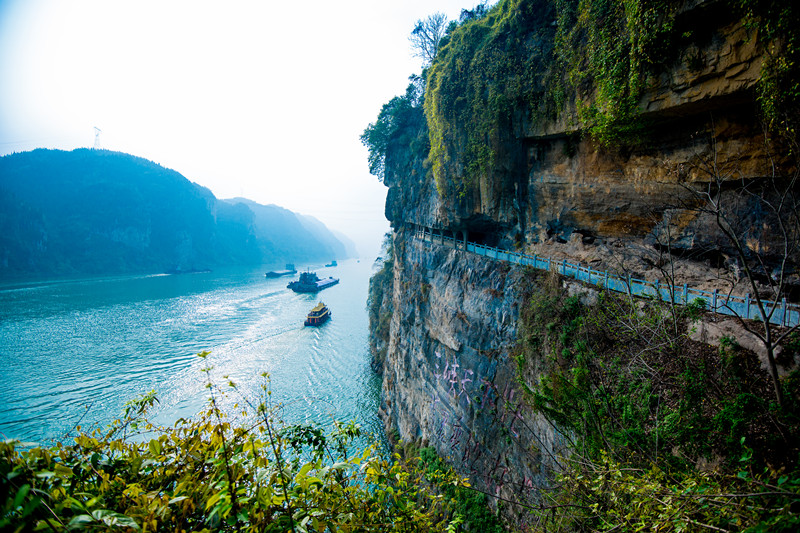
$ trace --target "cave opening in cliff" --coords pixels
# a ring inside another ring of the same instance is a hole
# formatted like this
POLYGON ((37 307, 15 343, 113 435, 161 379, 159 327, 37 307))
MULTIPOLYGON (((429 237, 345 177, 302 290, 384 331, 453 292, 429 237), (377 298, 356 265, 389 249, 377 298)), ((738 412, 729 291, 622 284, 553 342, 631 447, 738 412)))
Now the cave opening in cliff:
POLYGON ((477 244, 490 247, 497 247, 499 242, 499 237, 495 234, 482 231, 478 231, 468 230, 468 240, 477 244))
POLYGON ((498 247, 504 234, 503 227, 495 221, 485 216, 475 216, 468 219, 462 227, 461 231, 456 232, 459 237, 463 238, 463 232, 466 232, 467 240, 483 246, 498 247))
MULTIPOLYGON (((728 268, 730 264, 730 257, 721 250, 717 249, 706 249, 686 248, 674 245, 676 244, 667 245, 657 242, 652 245, 658 252, 674 258, 706 263, 709 267, 719 269, 724 268, 728 268)), ((662 263, 666 264, 667 260, 663 260, 662 263)))

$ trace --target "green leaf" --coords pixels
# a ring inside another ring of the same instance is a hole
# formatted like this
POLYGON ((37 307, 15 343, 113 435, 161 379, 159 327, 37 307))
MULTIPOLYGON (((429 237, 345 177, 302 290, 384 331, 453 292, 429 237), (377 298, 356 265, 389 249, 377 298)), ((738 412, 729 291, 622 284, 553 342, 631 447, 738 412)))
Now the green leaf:
POLYGON ((61 477, 70 477, 74 474, 72 469, 66 466, 57 463, 54 467, 55 474, 61 477))
POLYGON ((161 442, 157 439, 153 439, 148 443, 148 447, 152 455, 160 455, 162 450, 161 442))
POLYGON ((16 495, 14 499, 14 503, 13 507, 15 508, 21 507, 24 500, 30 491, 31 487, 27 484, 24 484, 19 490, 16 495))
POLYGON ((67 530, 78 529, 82 529, 86 525, 93 523, 95 521, 91 515, 85 514, 74 516, 70 521, 67 526, 67 530))
POLYGON ((94 518, 98 521, 100 521, 110 526, 114 526, 129 527, 137 530, 141 529, 134 519, 123 514, 121 514, 111 510, 96 510, 91 513, 94 518))
POLYGON ((297 474, 294 479, 298 481, 306 477, 307 477, 307 475, 311 470, 314 466, 314 464, 312 463, 306 463, 297 474))
POLYGON ((206 503, 206 510, 210 509, 215 506, 215 505, 219 500, 222 494, 219 492, 213 495, 212 495, 206 503))

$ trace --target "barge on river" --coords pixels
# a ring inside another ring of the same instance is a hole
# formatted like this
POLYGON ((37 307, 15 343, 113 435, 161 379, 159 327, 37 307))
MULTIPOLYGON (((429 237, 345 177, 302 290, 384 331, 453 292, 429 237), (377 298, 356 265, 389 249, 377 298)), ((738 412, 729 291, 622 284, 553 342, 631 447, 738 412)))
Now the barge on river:
POLYGON ((293 281, 288 284, 286 287, 296 292, 307 293, 317 292, 330 287, 339 283, 339 279, 331 277, 321 279, 313 272, 308 271, 300 274, 299 280, 293 281))
POLYGON ((271 271, 266 273, 265 276, 267 278, 275 278, 287 275, 292 275, 296 273, 295 265, 288 262, 285 266, 285 270, 271 271))
POLYGON ((328 307, 322 302, 320 302, 309 312, 304 323, 305 326, 317 326, 321 325, 331 318, 331 313, 328 307))

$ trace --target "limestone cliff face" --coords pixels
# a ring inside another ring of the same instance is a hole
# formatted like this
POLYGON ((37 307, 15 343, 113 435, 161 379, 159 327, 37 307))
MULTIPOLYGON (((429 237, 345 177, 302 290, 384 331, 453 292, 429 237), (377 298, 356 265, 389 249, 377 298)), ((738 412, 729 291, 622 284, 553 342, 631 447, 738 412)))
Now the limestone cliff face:
MULTIPOLYGON (((382 415, 389 430, 396 430, 402 439, 423 439, 462 468, 482 490, 505 497, 535 494, 534 487, 544 487, 565 439, 531 410, 520 387, 514 358, 519 310, 527 290, 520 268, 414 238, 413 226, 423 226, 480 243, 591 263, 594 268, 622 270, 651 279, 662 277, 665 230, 676 258, 674 276, 699 288, 722 275, 733 275, 734 260, 713 220, 697 210, 698 194, 720 176, 723 182, 752 184, 787 162, 779 148, 765 143, 764 131, 756 117, 754 87, 761 73, 763 51, 754 35, 738 20, 716 16, 720 2, 687 2, 676 23, 688 24, 694 16, 703 27, 666 70, 649 77, 638 109, 647 126, 647 143, 622 149, 604 148, 582 132, 575 111, 568 106, 553 120, 533 123, 527 109, 515 114, 517 136, 502 147, 504 171, 485 175, 464 194, 439 193, 429 170, 430 162, 398 146, 387 153, 387 217, 393 224, 394 261, 393 280, 382 305, 393 310, 389 329, 384 339, 382 415)), ((764 251, 774 244, 768 214, 755 211, 746 194, 717 190, 727 201, 734 219, 748 228, 749 245, 764 251)))
POLYGON ((561 439, 550 425, 530 412, 519 392, 516 383, 516 365, 513 355, 517 331, 522 271, 463 251, 423 242, 401 227, 394 234, 394 275, 390 297, 393 309, 388 348, 383 365, 383 398, 381 411, 389 430, 396 430, 403 440, 420 439, 429 443, 473 478, 481 489, 505 498, 516 499, 533 487, 546 485, 546 474, 551 471, 554 451, 559 449, 561 439))

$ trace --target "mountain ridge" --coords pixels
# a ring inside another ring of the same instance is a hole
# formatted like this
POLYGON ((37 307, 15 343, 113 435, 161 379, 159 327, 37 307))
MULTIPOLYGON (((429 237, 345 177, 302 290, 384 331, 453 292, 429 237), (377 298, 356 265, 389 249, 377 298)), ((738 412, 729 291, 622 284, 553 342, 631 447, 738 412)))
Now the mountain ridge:
POLYGON ((0 277, 5 279, 136 273, 182 272, 237 265, 272 265, 329 260, 332 256, 345 257, 345 246, 320 222, 315 231, 309 231, 298 214, 277 206, 265 206, 249 200, 228 201, 217 199, 209 189, 192 182, 180 173, 134 155, 103 150, 78 149, 71 151, 38 149, 0 157, 0 277))

